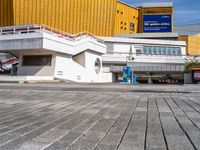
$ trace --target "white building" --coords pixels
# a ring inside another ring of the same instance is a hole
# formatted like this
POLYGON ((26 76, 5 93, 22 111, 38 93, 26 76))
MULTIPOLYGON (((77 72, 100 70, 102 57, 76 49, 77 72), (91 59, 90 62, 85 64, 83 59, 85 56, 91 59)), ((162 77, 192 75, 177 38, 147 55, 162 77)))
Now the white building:
POLYGON ((94 37, 88 34, 69 35, 48 27, 35 25, 28 25, 24 26, 6 27, 0 29, 0 52, 7 52, 19 57, 19 62, 16 80, 49 80, 58 79, 79 82, 113 82, 117 80, 117 76, 122 73, 123 68, 127 63, 127 56, 131 56, 134 57, 133 70, 138 73, 148 75, 147 79, 153 78, 153 74, 182 73, 184 69, 186 49, 186 43, 184 42, 173 40, 162 40, 138 39, 114 37, 94 37))
POLYGON ((8 27, 0 29, 0 52, 8 52, 11 54, 13 54, 19 58, 19 62, 16 80, 48 80, 59 79, 80 82, 103 82, 102 67, 102 56, 106 51, 106 47, 101 41, 94 37, 88 34, 84 33, 77 35, 71 35, 60 32, 48 27, 33 25, 28 25, 26 26, 8 27))

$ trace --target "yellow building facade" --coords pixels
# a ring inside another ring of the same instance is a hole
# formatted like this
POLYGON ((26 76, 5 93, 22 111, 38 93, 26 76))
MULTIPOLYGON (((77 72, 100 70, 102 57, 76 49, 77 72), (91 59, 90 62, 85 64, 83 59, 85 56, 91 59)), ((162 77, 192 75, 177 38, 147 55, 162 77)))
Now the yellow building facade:
POLYGON ((186 50, 187 48, 187 54, 193 56, 200 56, 200 34, 196 34, 198 35, 183 35, 179 36, 179 40, 182 41, 186 41, 187 45, 186 50))
POLYGON ((138 31, 138 23, 139 9, 126 4, 119 1, 117 3, 116 10, 115 19, 114 34, 130 34, 137 33, 138 31))
POLYGON ((95 35, 110 36, 113 34, 114 28, 116 7, 117 3, 116 0, 0 0, 0 26, 16 25, 27 24, 44 24, 53 27, 62 31, 74 34, 80 32, 87 31, 95 35))
POLYGON ((141 7, 137 8, 120 1, 114 0, 0 0, 0 26, 20 25, 25 24, 42 24, 50 26, 62 31, 67 32, 73 34, 86 31, 94 35, 101 36, 111 36, 115 34, 126 34, 141 33, 142 31, 143 14, 173 14, 173 7, 159 7, 145 8, 141 7))
POLYGON ((14 25, 13 9, 13 0, 0 0, 0 26, 5 26, 14 25))

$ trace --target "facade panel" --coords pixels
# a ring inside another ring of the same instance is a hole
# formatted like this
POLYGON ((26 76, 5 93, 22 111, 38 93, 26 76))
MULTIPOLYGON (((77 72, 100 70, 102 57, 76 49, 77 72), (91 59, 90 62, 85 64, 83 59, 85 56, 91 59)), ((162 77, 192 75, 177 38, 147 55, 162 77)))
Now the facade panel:
POLYGON ((179 40, 182 41, 186 41, 187 45, 187 55, 196 56, 200 56, 200 34, 196 34, 198 35, 183 35, 179 36, 179 40))
POLYGON ((0 21, 1 26, 13 25, 30 24, 44 24, 66 32, 74 34, 80 32, 86 31, 92 33, 90 34, 98 35, 111 36, 113 33, 114 20, 115 14, 116 0, 94 0, 96 1, 90 0, 54 0, 0 0, 1 11, 2 17, 0 21), (13 12, 14 17, 9 16, 13 12))
POLYGON ((138 31, 138 9, 121 2, 117 2, 116 12, 115 21, 114 34, 123 34, 121 33, 126 34, 137 33, 138 31))
MULTIPOLYGON (((62 31, 67 32, 73 34, 86 31, 92 34, 99 36, 112 36, 115 34, 127 34, 142 33, 143 21, 143 15, 156 14, 168 14, 173 16, 173 7, 154 7, 142 7, 136 8, 120 1, 114 0, 0 0, 0 26, 18 25, 27 24, 44 24, 53 27, 62 31)), ((172 28, 173 26, 173 18, 172 20, 172 28)))
POLYGON ((13 0, 0 0, 0 26, 4 26, 13 25, 13 7, 12 3, 13 5, 13 0))

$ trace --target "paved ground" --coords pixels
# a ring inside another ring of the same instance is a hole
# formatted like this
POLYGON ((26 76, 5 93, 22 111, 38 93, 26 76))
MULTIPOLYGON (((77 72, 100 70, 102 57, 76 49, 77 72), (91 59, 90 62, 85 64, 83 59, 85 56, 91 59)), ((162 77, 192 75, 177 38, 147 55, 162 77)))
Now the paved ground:
POLYGON ((190 85, 186 86, 176 85, 140 85, 133 87, 127 85, 111 84, 57 84, 26 84, 22 85, 12 84, 0 84, 0 150, 65 150, 114 150, 116 149, 123 150, 200 150, 200 85, 190 85))

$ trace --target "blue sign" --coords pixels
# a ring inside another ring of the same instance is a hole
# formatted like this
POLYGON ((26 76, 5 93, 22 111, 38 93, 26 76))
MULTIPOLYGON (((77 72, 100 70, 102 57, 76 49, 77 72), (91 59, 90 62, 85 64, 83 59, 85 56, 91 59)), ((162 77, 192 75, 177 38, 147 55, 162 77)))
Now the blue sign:
POLYGON ((172 32, 172 19, 171 15, 166 14, 162 14, 160 15, 143 15, 143 32, 172 32))

